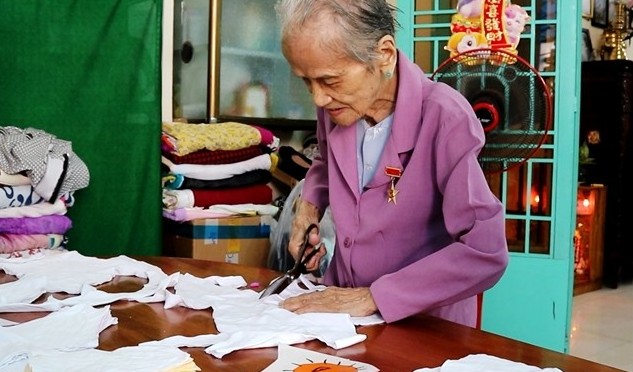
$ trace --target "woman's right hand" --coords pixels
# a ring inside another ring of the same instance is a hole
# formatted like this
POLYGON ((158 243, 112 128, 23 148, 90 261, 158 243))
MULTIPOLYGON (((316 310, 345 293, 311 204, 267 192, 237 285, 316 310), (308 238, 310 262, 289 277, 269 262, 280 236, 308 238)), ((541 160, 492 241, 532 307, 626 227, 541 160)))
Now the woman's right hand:
POLYGON ((319 250, 311 259, 304 263, 307 272, 316 271, 319 267, 320 260, 326 253, 325 245, 321 243, 321 239, 319 231, 318 224, 320 214, 318 208, 312 204, 297 198, 296 212, 292 224, 288 249, 295 261, 303 259, 299 256, 300 250, 306 239, 305 234, 307 229, 312 223, 318 227, 309 231, 308 244, 303 256, 306 256, 318 247, 319 250))

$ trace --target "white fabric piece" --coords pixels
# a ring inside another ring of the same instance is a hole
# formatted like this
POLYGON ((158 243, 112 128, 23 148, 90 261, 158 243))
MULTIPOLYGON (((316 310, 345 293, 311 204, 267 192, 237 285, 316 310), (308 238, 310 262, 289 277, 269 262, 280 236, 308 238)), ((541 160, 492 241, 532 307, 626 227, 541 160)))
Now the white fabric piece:
POLYGON ((72 352, 60 352, 50 351, 39 353, 30 358, 28 364, 32 372, 74 372, 97 371, 122 371, 149 372, 177 370, 182 372, 193 371, 200 371, 189 354, 176 348, 167 346, 131 346, 117 349, 111 352, 93 349, 83 350, 72 352))
POLYGON ((151 271, 147 273, 149 280, 140 290, 133 292, 126 292, 110 293, 99 290, 88 284, 84 285, 79 296, 68 297, 62 300, 58 300, 50 296, 47 302, 59 303, 63 306, 70 306, 78 304, 87 304, 93 306, 108 304, 121 300, 134 301, 145 303, 160 302, 165 301, 165 295, 168 287, 172 287, 177 281, 178 272, 169 276, 159 274, 151 271))
POLYGON ((227 341, 231 335, 225 334, 203 334, 205 335, 189 336, 184 336, 180 335, 172 336, 159 340, 143 342, 138 346, 160 346, 187 347, 197 347, 204 348, 214 344, 227 341))
POLYGON ((6 283, 0 285, 0 306, 8 304, 21 303, 30 303, 39 298, 42 294, 46 293, 46 278, 42 277, 32 277, 6 283))
MULTIPOLYGON (((21 280, 29 281, 38 278, 46 278, 45 292, 63 292, 80 295, 59 300, 51 296, 43 304, 31 304, 25 301, 21 303, 7 303, 0 305, 0 311, 20 312, 25 311, 53 311, 65 306, 69 306, 82 303, 96 306, 111 303, 118 300, 133 300, 141 302, 157 302, 164 301, 166 288, 173 285, 177 280, 177 275, 168 276, 158 267, 124 256, 105 259, 84 256, 75 251, 59 251, 55 253, 47 252, 42 255, 11 259, 0 259, 0 268, 8 274, 17 276, 21 280), (137 292, 106 293, 91 286, 108 282, 116 276, 134 276, 148 279, 147 283, 137 292)), ((0 284, 1 292, 6 284, 0 284)))
POLYGON ((246 203, 244 204, 238 204, 234 205, 224 204, 219 204, 213 205, 207 208, 208 212, 223 213, 230 215, 276 215, 280 208, 270 204, 260 204, 246 203))
POLYGON ((433 368, 425 368, 417 369, 413 372, 562 372, 559 368, 542 368, 528 365, 523 363, 511 361, 494 356, 483 354, 472 354, 458 360, 448 360, 443 363, 441 367, 433 368))
POLYGON ((70 351, 97 347, 100 332, 111 325, 117 324, 117 318, 112 317, 109 306, 98 309, 85 305, 77 305, 77 306, 65 308, 41 318, 35 319, 28 322, 6 327, 0 327, 0 342, 3 346, 0 350, 0 370, 6 366, 28 359, 33 352, 39 352, 47 350, 70 351))
MULTIPOLYGON (((168 339, 155 343, 176 346, 188 346, 207 347, 206 352, 219 358, 235 350, 292 344, 318 339, 337 350, 363 341, 367 336, 358 334, 349 315, 316 313, 300 315, 278 308, 278 302, 291 294, 303 293, 307 290, 299 288, 299 281, 293 282, 281 295, 260 300, 258 293, 249 289, 240 289, 248 283, 241 277, 223 277, 215 276, 200 278, 187 274, 176 273, 168 276, 157 267, 123 256, 107 259, 85 257, 74 251, 52 254, 48 253, 37 256, 0 261, 0 268, 26 282, 42 278, 47 280, 38 287, 48 292, 65 292, 80 295, 58 300, 51 296, 43 304, 5 304, 0 310, 9 308, 14 312, 20 305, 23 311, 34 311, 46 309, 52 311, 79 304, 83 306, 106 304, 122 299, 144 302, 165 301, 165 307, 184 306, 196 309, 214 308, 214 319, 220 335, 204 335, 193 338, 179 337, 168 339), (118 275, 135 276, 148 279, 148 283, 139 291, 130 293, 106 293, 92 286, 103 283, 118 275), (172 286, 176 289, 173 295, 165 289, 172 286)), ((302 276, 303 285, 310 291, 321 289, 302 276)))
POLYGON ((54 203, 45 202, 43 201, 39 203, 25 206, 0 209, 0 218, 9 218, 32 217, 36 217, 52 215, 65 215, 68 210, 64 201, 58 198, 54 203))
POLYGON ((167 309, 179 306, 195 309, 205 309, 211 307, 213 297, 218 296, 235 294, 241 297, 241 292, 236 289, 247 285, 246 281, 240 276, 223 277, 213 276, 202 279, 188 274, 180 275, 178 282, 175 286, 175 294, 167 293, 165 301, 165 308, 167 309))
POLYGON ((276 361, 260 372, 272 372, 301 370, 318 371, 341 370, 343 366, 354 367, 354 370, 365 372, 377 372, 380 370, 372 365, 356 361, 327 354, 321 353, 306 349, 299 348, 287 345, 279 345, 278 350, 278 357, 276 361))
POLYGON ((226 164, 203 165, 199 164, 175 164, 163 156, 161 158, 162 163, 168 167, 171 173, 180 174, 186 177, 201 180, 222 180, 254 170, 270 170, 272 163, 270 154, 263 154, 243 161, 226 164))
POLYGON ((56 311, 64 307, 60 302, 51 302, 51 297, 49 296, 47 301, 42 303, 33 304, 25 303, 15 303, 0 305, 0 313, 6 313, 13 312, 17 313, 24 312, 51 312, 56 311))
MULTIPOLYGON (((278 307, 278 302, 284 297, 284 292, 279 296, 269 296, 263 300, 259 300, 259 293, 248 289, 242 290, 235 288, 217 286, 212 284, 206 279, 201 279, 191 276, 183 275, 175 288, 177 292, 172 296, 168 295, 166 306, 185 306, 199 309, 212 306, 215 325, 220 334, 215 337, 203 338, 198 337, 196 341, 207 341, 212 343, 204 351, 218 358, 236 350, 278 346, 284 344, 294 344, 317 339, 336 349, 346 347, 364 341, 367 335, 357 333, 349 314, 333 313, 319 313, 297 314, 278 307)), ((149 343, 153 345, 162 344, 181 347, 192 346, 190 338, 179 336, 149 343)), ((296 293, 299 287, 297 280, 287 288, 288 293, 296 293)))

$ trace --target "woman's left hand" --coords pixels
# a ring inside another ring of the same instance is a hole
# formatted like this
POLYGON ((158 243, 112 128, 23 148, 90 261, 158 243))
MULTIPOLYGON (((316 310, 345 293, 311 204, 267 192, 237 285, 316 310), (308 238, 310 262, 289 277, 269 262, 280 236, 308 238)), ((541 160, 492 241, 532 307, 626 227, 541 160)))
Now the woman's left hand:
POLYGON ((280 303, 280 307, 298 314, 313 312, 342 313, 346 313, 352 316, 368 316, 373 314, 377 311, 377 307, 370 292, 369 288, 351 288, 329 287, 324 290, 304 294, 294 297, 289 298, 280 303))

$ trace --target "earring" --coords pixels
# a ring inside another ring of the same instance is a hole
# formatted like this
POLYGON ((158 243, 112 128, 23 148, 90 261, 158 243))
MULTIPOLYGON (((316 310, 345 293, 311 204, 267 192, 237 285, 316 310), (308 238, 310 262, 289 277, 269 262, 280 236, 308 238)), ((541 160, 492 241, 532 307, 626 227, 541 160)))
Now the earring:
POLYGON ((393 72, 391 71, 384 71, 384 73, 383 74, 386 79, 391 79, 393 76, 393 72))

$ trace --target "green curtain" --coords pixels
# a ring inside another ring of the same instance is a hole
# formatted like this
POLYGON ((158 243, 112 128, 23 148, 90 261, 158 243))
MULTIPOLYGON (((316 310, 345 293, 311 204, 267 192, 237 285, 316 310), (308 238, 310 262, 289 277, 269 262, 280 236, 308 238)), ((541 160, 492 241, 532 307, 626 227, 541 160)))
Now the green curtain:
POLYGON ((34 127, 72 142, 73 152, 86 163, 91 175, 90 186, 75 192, 76 203, 67 211, 74 225, 68 234, 68 248, 86 255, 158 255, 161 251, 160 215, 161 211, 160 186, 160 65, 162 0, 0 0, 0 126, 34 127))

